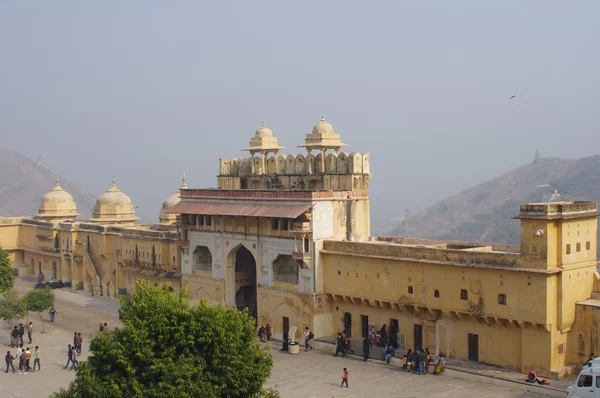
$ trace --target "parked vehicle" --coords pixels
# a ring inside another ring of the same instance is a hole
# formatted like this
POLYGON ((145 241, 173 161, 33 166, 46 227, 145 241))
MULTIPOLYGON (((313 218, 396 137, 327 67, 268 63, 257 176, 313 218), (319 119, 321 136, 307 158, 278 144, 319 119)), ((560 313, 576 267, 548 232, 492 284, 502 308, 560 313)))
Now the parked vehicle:
POLYGON ((591 366, 584 366, 584 369, 580 372, 574 385, 569 388, 568 398, 600 398, 600 357, 592 359, 591 366))

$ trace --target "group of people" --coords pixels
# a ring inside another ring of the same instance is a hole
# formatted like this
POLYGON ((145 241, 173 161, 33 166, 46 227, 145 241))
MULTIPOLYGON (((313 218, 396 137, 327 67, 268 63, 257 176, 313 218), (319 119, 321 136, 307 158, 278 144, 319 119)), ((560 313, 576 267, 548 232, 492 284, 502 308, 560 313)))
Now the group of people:
POLYGON ((71 370, 77 369, 79 366, 78 356, 81 355, 83 340, 82 334, 74 331, 73 340, 73 344, 68 344, 67 351, 67 362, 64 368, 65 369, 69 368, 69 364, 71 364, 71 370))
POLYGON ((351 346, 351 342, 349 336, 345 330, 342 331, 337 334, 336 347, 334 356, 338 356, 340 352, 344 358, 349 350, 353 354, 354 352, 351 346))
POLYGON ((40 353, 39 346, 35 346, 35 349, 33 353, 31 352, 29 347, 23 348, 22 343, 17 350, 16 356, 12 356, 11 351, 7 351, 6 356, 5 354, 6 369, 5 373, 8 373, 10 367, 15 374, 15 368, 13 362, 16 359, 18 362, 18 374, 20 375, 24 374, 25 375, 29 372, 34 372, 37 365, 39 371, 41 371, 40 358, 40 353), (31 366, 31 361, 32 357, 34 359, 33 364, 33 369, 31 366))
POLYGON ((25 344, 24 337, 25 333, 25 329, 27 329, 28 340, 27 344, 32 344, 33 323, 30 321, 27 326, 22 325, 24 324, 15 325, 10 335, 11 339, 11 347, 15 348, 16 347, 21 347, 25 344))
POLYGON ((269 324, 267 324, 266 327, 261 326, 258 331, 258 338, 259 336, 261 342, 266 342, 270 340, 271 336, 271 328, 269 324))
POLYGON ((23 346, 26 344, 32 344, 33 336, 33 324, 31 321, 26 325, 20 324, 17 326, 15 325, 10 334, 12 348, 17 348, 16 354, 14 355, 8 350, 5 356, 6 372, 7 374, 10 368, 14 374, 15 372, 14 361, 16 358, 19 374, 26 374, 31 371, 34 371, 37 363, 38 369, 41 371, 39 346, 35 346, 34 352, 31 351, 32 347, 23 346), (25 333, 26 329, 28 340, 25 344, 25 333), (31 359, 33 358, 33 369, 31 366, 31 359))
POLYGON ((433 375, 439 375, 444 371, 446 364, 446 360, 443 354, 441 355, 438 361, 433 362, 428 348, 424 349, 414 349, 416 350, 409 349, 402 359, 402 369, 406 371, 411 371, 420 375, 428 374, 430 365, 433 364, 433 375))

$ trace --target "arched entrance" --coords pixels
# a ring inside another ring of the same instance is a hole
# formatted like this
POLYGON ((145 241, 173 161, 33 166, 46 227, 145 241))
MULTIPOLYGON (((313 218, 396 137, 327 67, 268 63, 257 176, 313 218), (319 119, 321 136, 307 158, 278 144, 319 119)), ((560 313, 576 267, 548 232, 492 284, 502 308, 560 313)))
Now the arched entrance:
POLYGON ((38 273, 42 273, 42 268, 41 261, 38 261, 38 273))
POLYGON ((249 314, 257 320, 257 297, 256 274, 256 262, 251 252, 245 246, 240 246, 235 254, 234 271, 235 269, 235 303, 238 309, 248 308, 249 314))
POLYGON ((52 280, 56 280, 58 279, 57 270, 57 264, 54 260, 53 262, 52 267, 52 274, 51 278, 52 280))

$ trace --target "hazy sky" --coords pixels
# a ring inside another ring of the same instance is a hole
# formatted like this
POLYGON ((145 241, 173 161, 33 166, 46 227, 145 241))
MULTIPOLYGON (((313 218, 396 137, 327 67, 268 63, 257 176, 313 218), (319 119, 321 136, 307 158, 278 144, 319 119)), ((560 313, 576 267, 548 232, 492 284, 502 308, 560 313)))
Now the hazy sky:
POLYGON ((370 152, 372 169, 372 214, 379 219, 402 215, 407 206, 413 213, 444 197, 533 160, 536 148, 543 156, 578 157, 599 154, 600 34, 600 1, 404 1, 345 1, 238 1, 4 1, 0 6, 0 144, 33 158, 41 155, 47 166, 98 196, 109 187, 113 173, 121 190, 130 195, 144 221, 155 221, 162 201, 179 188, 181 172, 187 172, 189 187, 215 187, 219 157, 239 157, 263 119, 292 153, 323 114, 353 151, 370 152))

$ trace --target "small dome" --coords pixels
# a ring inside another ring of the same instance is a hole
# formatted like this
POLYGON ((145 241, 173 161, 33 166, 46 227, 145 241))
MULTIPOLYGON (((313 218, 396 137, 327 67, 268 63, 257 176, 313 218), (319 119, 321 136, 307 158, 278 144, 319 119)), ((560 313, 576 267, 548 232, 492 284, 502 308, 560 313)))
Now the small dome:
POLYGON ((334 133, 334 131, 332 125, 325 120, 323 116, 320 121, 313 127, 312 132, 313 134, 326 135, 330 135, 334 133))
POLYGON ((263 122, 261 126, 255 131, 255 136, 251 138, 250 143, 248 147, 243 149, 245 151, 249 151, 251 154, 256 153, 278 153, 278 151, 285 148, 280 146, 277 138, 273 134, 271 130, 263 122))
POLYGON ((114 222, 119 223, 134 222, 138 219, 135 215, 135 210, 130 198, 116 187, 116 179, 114 176, 111 188, 101 195, 98 198, 93 210, 93 221, 100 222, 105 222, 109 223, 114 222))
POLYGON ((54 188, 43 196, 41 201, 37 218, 73 218, 78 216, 76 204, 72 196, 61 187, 57 176, 56 184, 54 188))
MULTIPOLYGON (((159 223, 164 224, 173 224, 176 220, 176 214, 169 213, 169 210, 174 206, 180 202, 180 191, 179 189, 176 193, 168 197, 163 203, 159 216, 159 223)), ((182 185, 180 189, 188 189, 187 188, 185 172, 182 178, 182 185)))
POLYGON ((255 137, 272 137, 273 135, 271 130, 266 126, 264 122, 263 122, 261 126, 261 127, 258 128, 255 133, 255 137))

